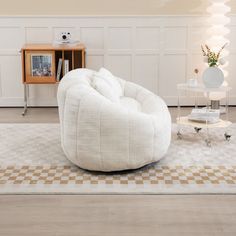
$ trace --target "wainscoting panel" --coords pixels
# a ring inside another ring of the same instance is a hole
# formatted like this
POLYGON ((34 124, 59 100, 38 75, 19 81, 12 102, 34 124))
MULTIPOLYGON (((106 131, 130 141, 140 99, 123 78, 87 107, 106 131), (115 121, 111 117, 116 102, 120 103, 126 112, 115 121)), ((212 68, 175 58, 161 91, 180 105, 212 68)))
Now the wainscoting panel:
POLYGON ((160 48, 160 27, 138 27, 136 28, 135 39, 135 49, 138 50, 159 50, 160 48))
POLYGON ((131 80, 132 76, 132 56, 128 54, 126 55, 125 53, 124 55, 120 54, 119 55, 115 54, 109 54, 107 58, 108 59, 106 65, 106 67, 116 75, 121 78, 125 79, 126 80, 131 80))
POLYGON ((236 105, 235 99, 236 95, 236 75, 235 77, 236 69, 236 53, 232 54, 231 54, 229 58, 230 63, 229 64, 228 70, 229 72, 229 76, 227 80, 229 84, 233 89, 231 92, 231 104, 232 104, 236 105))
POLYGON ((155 93, 158 93, 158 80, 154 80, 151 78, 157 78, 159 77, 158 72, 159 74, 159 55, 137 55, 135 58, 135 67, 134 82, 143 86, 155 93))
MULTIPOLYGON (((50 43, 59 36, 62 31, 71 31, 73 39, 79 40, 85 44, 87 48, 86 52, 86 67, 96 70, 103 66, 111 70, 114 74, 127 80, 135 82, 162 96, 169 105, 177 105, 177 94, 176 87, 177 83, 181 83, 194 76, 193 71, 196 67, 202 72, 206 66, 202 60, 200 45, 204 43, 206 38, 207 21, 205 17, 191 16, 106 16, 76 17, 78 16, 62 16, 32 17, 29 16, 25 17, 0 17, 0 106, 23 106, 23 87, 21 83, 21 65, 20 50, 23 44, 28 43, 50 43)), ((31 106, 57 106, 56 100, 57 85, 31 85, 29 96, 31 106)), ((231 52, 229 70, 230 73, 227 79, 233 88, 231 95, 231 104, 236 105, 236 81, 234 77, 236 65, 236 16, 232 16, 230 37, 231 41, 230 50, 231 52)), ((182 98, 185 105, 190 105, 194 103, 191 100, 182 98)))
POLYGON ((1 48, 5 50, 13 49, 21 47, 23 42, 19 38, 19 37, 21 34, 21 28, 19 27, 0 27, 0 36, 1 34, 0 40, 1 48))
POLYGON ((0 57, 1 73, 1 77, 0 75, 1 81, 1 96, 5 98, 12 98, 22 97, 23 95, 23 86, 21 82, 21 62, 20 57, 13 55, 5 55, 0 57))
POLYGON ((48 43, 52 42, 53 36, 52 38, 53 34, 52 29, 47 27, 26 27, 25 29, 26 43, 48 43))
POLYGON ((98 70, 102 67, 104 66, 104 56, 102 55, 95 55, 89 54, 91 55, 87 55, 86 60, 86 65, 88 68, 92 68, 94 70, 98 70))
POLYGON ((174 26, 170 27, 165 27, 164 38, 164 49, 167 50, 185 50, 187 49, 188 29, 187 27, 183 27, 174 26))
POLYGON ((109 27, 108 32, 108 50, 131 50, 132 46, 132 29, 129 27, 109 27))
POLYGON ((176 84, 180 83, 184 83, 186 79, 187 67, 187 58, 185 54, 180 55, 176 54, 171 54, 167 55, 163 55, 162 62, 160 70, 159 91, 160 96, 165 97, 171 102, 175 102, 177 95, 176 84))
POLYGON ((231 42, 229 46, 230 50, 234 51, 235 53, 236 49, 236 25, 234 25, 230 27, 231 33, 229 34, 229 38, 231 42))
POLYGON ((102 27, 95 27, 91 28, 87 27, 85 28, 81 28, 80 32, 81 36, 81 38, 80 36, 82 42, 86 42, 86 48, 89 50, 103 50, 104 48, 104 28, 102 27))

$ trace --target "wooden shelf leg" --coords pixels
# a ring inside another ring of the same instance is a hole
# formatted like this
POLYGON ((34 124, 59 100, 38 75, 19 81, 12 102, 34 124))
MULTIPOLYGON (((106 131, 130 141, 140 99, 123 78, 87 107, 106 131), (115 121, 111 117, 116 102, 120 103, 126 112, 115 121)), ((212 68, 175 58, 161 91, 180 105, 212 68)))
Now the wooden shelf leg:
POLYGON ((28 96, 27 92, 28 94, 28 85, 26 84, 24 84, 24 109, 22 113, 22 116, 25 116, 27 112, 28 101, 27 100, 28 96))

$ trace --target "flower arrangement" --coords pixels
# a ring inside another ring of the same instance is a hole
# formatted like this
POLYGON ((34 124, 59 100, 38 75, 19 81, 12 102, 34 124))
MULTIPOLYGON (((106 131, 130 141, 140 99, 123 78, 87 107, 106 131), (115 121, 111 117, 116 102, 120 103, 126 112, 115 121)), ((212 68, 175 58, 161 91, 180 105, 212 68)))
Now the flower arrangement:
POLYGON ((221 48, 218 53, 214 52, 210 49, 208 45, 205 45, 205 47, 201 46, 202 52, 203 52, 204 60, 207 64, 208 62, 209 67, 220 66, 218 65, 223 65, 225 64, 225 60, 222 58, 220 58, 220 56, 223 50, 227 45, 227 44, 228 43, 224 44, 221 48))
POLYGON ((195 70, 194 68, 194 72, 197 77, 199 72, 199 69, 196 68, 195 70))

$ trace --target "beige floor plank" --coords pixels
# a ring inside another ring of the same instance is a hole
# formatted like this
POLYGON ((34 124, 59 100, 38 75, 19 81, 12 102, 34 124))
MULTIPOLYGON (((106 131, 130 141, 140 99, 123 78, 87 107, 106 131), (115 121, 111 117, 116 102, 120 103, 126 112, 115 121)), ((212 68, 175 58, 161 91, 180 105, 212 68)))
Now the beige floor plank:
POLYGON ((0 235, 8 236, 15 235, 32 235, 32 231, 37 235, 93 235, 95 236, 106 235, 114 236, 123 235, 137 236, 162 235, 236 235, 236 196, 0 196, 0 235))
POLYGON ((27 113, 26 116, 22 116, 21 114, 23 110, 23 108, 0 108, 0 123, 58 123, 59 121, 58 113, 58 109, 56 108, 29 108, 27 113))

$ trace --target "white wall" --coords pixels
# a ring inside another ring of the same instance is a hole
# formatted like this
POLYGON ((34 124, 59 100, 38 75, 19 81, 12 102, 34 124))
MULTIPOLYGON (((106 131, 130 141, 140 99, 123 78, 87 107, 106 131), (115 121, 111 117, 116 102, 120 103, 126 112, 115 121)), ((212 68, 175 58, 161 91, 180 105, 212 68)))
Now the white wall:
MULTIPOLYGON (((58 32, 65 30, 69 30, 73 33, 74 37, 82 41, 87 47, 87 67, 94 69, 98 69, 103 66, 107 67, 116 75, 137 83, 142 85, 163 97, 169 105, 176 105, 177 97, 176 84, 183 82, 192 77, 194 68, 198 68, 203 72, 204 65, 202 61, 200 46, 204 41, 206 26, 206 20, 204 17, 190 16, 166 16, 146 17, 142 16, 122 17, 55 17, 0 17, 0 106, 23 106, 23 87, 21 81, 21 61, 19 50, 24 43, 50 43, 58 32)), ((30 105, 56 105, 56 85, 32 85, 30 88, 30 105)), ((232 17, 231 30, 231 37, 230 76, 228 79, 233 89, 231 99, 231 103, 236 104, 236 81, 234 77, 234 68, 236 68, 236 17, 232 17)), ((191 103, 193 101, 185 100, 186 104, 191 103)))
MULTIPOLYGON (((127 0, 79 0, 65 0, 67 1, 59 0, 42 0, 38 1, 32 0, 8 0, 6 1, 1 1, 0 15, 167 15, 202 14, 206 14, 206 8, 210 1, 208 0, 127 0)), ((236 0, 232 0, 227 3, 231 8, 234 15, 236 12, 236 0)))

